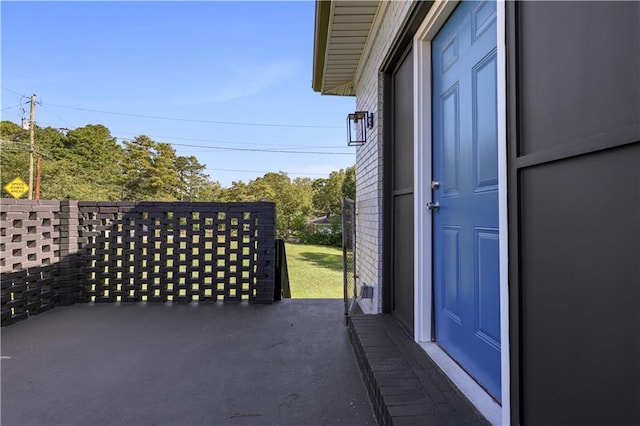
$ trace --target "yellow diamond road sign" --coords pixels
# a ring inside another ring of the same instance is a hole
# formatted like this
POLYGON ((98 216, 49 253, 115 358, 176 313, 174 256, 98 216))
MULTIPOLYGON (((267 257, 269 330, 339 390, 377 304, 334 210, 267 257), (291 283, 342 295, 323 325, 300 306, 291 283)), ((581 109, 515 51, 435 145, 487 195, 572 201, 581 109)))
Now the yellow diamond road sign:
POLYGON ((19 177, 17 177, 10 182, 4 187, 5 191, 15 198, 19 198, 23 196, 29 190, 29 186, 19 177))

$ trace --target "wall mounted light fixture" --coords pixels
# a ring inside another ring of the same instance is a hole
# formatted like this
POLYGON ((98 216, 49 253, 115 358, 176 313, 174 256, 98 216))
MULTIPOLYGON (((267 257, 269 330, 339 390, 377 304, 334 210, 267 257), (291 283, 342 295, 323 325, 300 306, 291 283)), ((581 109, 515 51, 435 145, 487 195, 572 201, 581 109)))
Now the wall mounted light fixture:
POLYGON ((373 114, 366 111, 356 111, 356 112, 348 114, 347 119, 348 141, 348 146, 361 146, 366 143, 367 135, 367 129, 373 129, 373 114))

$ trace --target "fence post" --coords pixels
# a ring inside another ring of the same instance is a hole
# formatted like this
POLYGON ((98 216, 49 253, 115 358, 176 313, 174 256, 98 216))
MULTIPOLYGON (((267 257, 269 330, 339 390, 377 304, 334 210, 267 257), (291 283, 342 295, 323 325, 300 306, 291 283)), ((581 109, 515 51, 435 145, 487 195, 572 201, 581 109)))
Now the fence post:
POLYGON ((78 236, 79 216, 78 201, 65 200, 60 202, 59 254, 58 275, 59 287, 58 292, 60 305, 70 305, 75 303, 80 299, 82 285, 79 281, 80 274, 78 268, 82 266, 78 263, 78 236))
POLYGON ((356 264, 355 260, 356 252, 355 206, 355 202, 343 196, 341 203, 342 209, 342 238, 343 260, 344 299, 344 307, 345 325, 348 325, 351 308, 356 299, 356 264))
POLYGON ((253 302, 258 303, 270 304, 274 302, 275 272, 275 223, 276 218, 275 214, 275 204, 270 202, 258 203, 259 221, 257 228, 257 252, 256 275, 256 293, 253 302))
POLYGON ((276 241, 276 258, 275 277, 274 300, 280 300, 283 298, 291 298, 291 295, 286 256, 285 244, 285 240, 279 237, 276 241))

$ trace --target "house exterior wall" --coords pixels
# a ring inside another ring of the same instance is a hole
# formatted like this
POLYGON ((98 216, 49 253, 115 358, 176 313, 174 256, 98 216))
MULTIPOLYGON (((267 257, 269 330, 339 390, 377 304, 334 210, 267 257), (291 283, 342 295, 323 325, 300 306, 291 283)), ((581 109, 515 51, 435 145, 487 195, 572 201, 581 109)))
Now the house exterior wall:
POLYGON ((380 70, 383 63, 413 5, 413 2, 403 1, 392 1, 385 6, 382 22, 379 28, 372 28, 372 46, 368 56, 364 60, 361 75, 356 76, 356 109, 374 113, 374 127, 368 131, 366 144, 357 149, 356 165, 357 203, 356 207, 357 215, 356 231, 357 237, 357 263, 356 268, 359 279, 358 284, 364 283, 374 286, 374 298, 369 300, 359 299, 360 306, 365 313, 382 312, 383 226, 382 216, 383 180, 383 76, 380 70))
POLYGON ((509 5, 508 24, 508 108, 510 251, 510 276, 512 395, 513 424, 640 424, 640 194, 640 2, 521 2, 509 5))
MULTIPOLYGON (((510 399, 508 405, 513 424, 638 424, 640 420, 640 380, 640 286, 640 227, 640 25, 640 5, 635 2, 507 2, 506 80, 509 261, 510 399)), ((384 134, 384 93, 382 68, 412 10, 412 3, 389 2, 380 26, 372 30, 372 47, 356 78, 357 109, 375 112, 375 126, 357 152, 358 230, 358 280, 375 286, 374 300, 360 302, 365 312, 381 312, 383 296, 384 247, 392 242, 383 240, 384 134)))

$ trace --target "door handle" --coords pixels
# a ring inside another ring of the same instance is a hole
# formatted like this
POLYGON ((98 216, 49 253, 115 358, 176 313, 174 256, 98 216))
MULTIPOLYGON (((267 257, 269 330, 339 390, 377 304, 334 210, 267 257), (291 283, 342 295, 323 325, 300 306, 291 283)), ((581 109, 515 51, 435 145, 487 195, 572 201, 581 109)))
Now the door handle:
POLYGON ((435 201, 437 202, 428 202, 426 205, 427 209, 431 211, 436 212, 438 211, 440 207, 439 202, 435 201))

